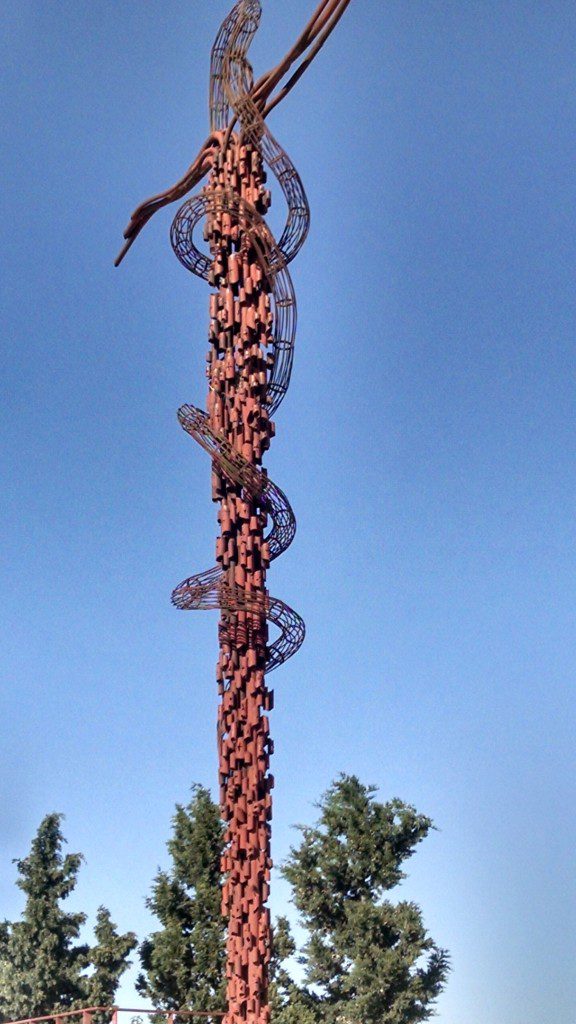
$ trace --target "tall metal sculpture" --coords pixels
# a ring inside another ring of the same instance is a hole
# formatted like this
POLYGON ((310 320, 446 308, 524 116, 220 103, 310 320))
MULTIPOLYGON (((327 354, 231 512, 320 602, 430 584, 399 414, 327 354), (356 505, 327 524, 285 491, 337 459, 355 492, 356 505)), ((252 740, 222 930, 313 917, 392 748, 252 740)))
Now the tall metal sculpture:
POLYGON ((221 27, 212 50, 210 82, 210 133, 194 162, 178 184, 138 206, 125 232, 126 243, 118 258, 119 263, 148 219, 161 207, 182 197, 208 173, 207 185, 179 209, 172 226, 171 243, 180 263, 212 285, 207 373, 209 385, 207 411, 186 404, 177 412, 182 427, 207 451, 212 461, 212 497, 219 505, 215 567, 184 580, 171 595, 177 609, 220 609, 218 679, 220 699, 218 721, 220 804, 227 825, 222 909, 227 921, 227 1024, 265 1024, 269 1018, 267 990, 271 940, 269 908, 271 794, 269 712, 274 704, 264 676, 296 653, 304 638, 304 622, 293 609, 266 591, 268 564, 286 550, 295 536, 296 520, 287 498, 261 466, 275 429, 271 417, 286 395, 292 367, 296 322, 296 301, 288 267, 306 239, 310 212, 299 173, 269 130, 265 118, 298 81, 339 20, 351 0, 323 0, 285 59, 254 83, 247 53, 261 16, 261 0, 238 0, 221 27), (289 215, 278 243, 264 220, 271 201, 265 168, 273 173, 286 201, 289 215), (197 248, 193 233, 202 219, 209 256, 197 248), (268 621, 279 629, 278 639, 268 644, 268 621), (298 60, 299 64, 283 86, 279 85, 298 60))

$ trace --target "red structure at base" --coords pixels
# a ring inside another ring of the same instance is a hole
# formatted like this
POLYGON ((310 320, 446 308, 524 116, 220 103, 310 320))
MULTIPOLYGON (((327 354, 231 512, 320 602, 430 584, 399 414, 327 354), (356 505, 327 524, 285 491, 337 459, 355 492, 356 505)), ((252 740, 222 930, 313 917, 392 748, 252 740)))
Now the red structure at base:
MULTIPOLYGON (((228 593, 236 595, 236 601, 221 601, 220 654, 217 673, 220 697, 218 724, 220 800, 227 826, 227 847, 222 866, 225 876, 222 911, 228 919, 227 993, 229 1006, 245 1006, 247 1020, 268 1020, 267 973, 271 944, 268 900, 271 862, 270 833, 272 776, 268 773, 271 748, 268 714, 272 707, 272 693, 266 687, 267 610, 266 571, 270 558, 269 544, 265 538, 266 508, 262 493, 253 494, 216 462, 213 477, 213 498, 220 502, 217 554, 228 593)), ((212 310, 209 373, 209 423, 250 466, 259 467, 273 431, 267 407, 267 355, 272 325, 268 283, 247 224, 222 210, 209 217, 208 232, 213 257, 214 283, 220 287, 212 310)), ((233 137, 214 170, 207 190, 233 194, 239 189, 241 201, 265 212, 266 202, 259 151, 233 137)))
POLYGON ((170 1011, 159 1009, 123 1008, 115 1006, 104 1007, 94 1006, 78 1009, 57 1011, 50 1015, 27 1018, 6 1022, 6 1024, 104 1024, 133 1024, 134 1019, 141 1020, 146 1017, 153 1024, 176 1024, 176 1021, 186 1024, 197 1019, 203 1024, 208 1024, 212 1021, 216 1024, 220 1024, 225 1013, 182 1010, 170 1011))

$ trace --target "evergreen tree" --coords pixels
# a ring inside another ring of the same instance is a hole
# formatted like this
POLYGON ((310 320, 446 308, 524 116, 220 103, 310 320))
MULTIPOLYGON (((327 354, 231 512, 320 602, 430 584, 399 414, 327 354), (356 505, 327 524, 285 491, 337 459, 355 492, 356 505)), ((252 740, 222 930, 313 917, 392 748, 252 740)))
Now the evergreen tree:
POLYGON ((15 861, 19 875, 17 884, 27 896, 21 921, 0 923, 0 1021, 46 1015, 71 1008, 112 1003, 119 979, 128 964, 127 958, 137 939, 131 934, 118 937, 107 910, 100 908, 96 930, 96 945, 91 949, 88 944, 78 942, 80 931, 86 920, 86 914, 65 912, 60 904, 74 891, 83 857, 80 853, 63 855, 64 839, 61 828, 62 815, 49 813, 42 821, 26 858, 15 861))
POLYGON ((173 819, 172 836, 167 844, 172 863, 169 871, 158 871, 147 904, 163 926, 147 938, 139 949, 143 971, 137 980, 137 989, 157 1006, 169 1009, 185 1008, 204 1011, 220 1011, 225 1003, 225 945, 226 925, 221 913, 221 879, 220 860, 224 839, 224 828, 218 807, 212 800, 208 790, 197 785, 193 787, 191 802, 185 807, 178 804, 173 819))
POLYGON ((272 930, 272 954, 270 964, 269 1000, 272 1024, 317 1024, 315 1001, 306 990, 295 982, 286 966, 288 961, 295 955, 297 948, 292 935, 288 919, 284 916, 277 918, 272 930))
POLYGON ((384 804, 374 800, 375 788, 363 786, 355 776, 341 775, 319 802, 320 818, 314 827, 301 827, 302 843, 293 849, 281 872, 293 887, 293 900, 309 935, 300 959, 305 968, 305 984, 288 1018, 282 1009, 283 1024, 307 1024, 311 1019, 328 1024, 339 1022, 366 1024, 411 1024, 429 1019, 433 1012, 433 1002, 443 988, 449 969, 447 952, 437 947, 424 928, 421 912, 414 903, 402 901, 394 905, 383 896, 406 876, 401 867, 432 828, 432 821, 397 799, 384 804))
POLYGON ((96 943, 90 950, 90 961, 93 971, 84 981, 84 1006, 100 1006, 104 1007, 112 1005, 120 978, 130 964, 128 958, 131 952, 137 945, 137 938, 134 932, 119 934, 108 910, 100 905, 97 914, 97 919, 94 931, 96 943))
MULTIPOLYGON (((433 826, 431 820, 397 799, 384 804, 374 800, 375 788, 363 786, 355 776, 341 776, 321 799, 317 824, 302 828, 302 842, 292 850, 281 872, 292 885, 293 899, 309 937, 298 959, 305 969, 304 983, 296 983, 287 965, 298 952, 286 918, 279 918, 274 925, 270 978, 270 1000, 273 1024, 416 1024, 429 1018, 448 973, 448 956, 427 934, 419 908, 408 900, 393 904, 384 896, 404 878, 403 865, 433 826)), ((157 875, 148 904, 163 925, 141 945, 142 972, 137 989, 160 1007, 217 1010, 224 1007, 225 923, 220 916, 221 875, 219 862, 225 835, 217 808, 206 789, 196 786, 189 806, 177 806, 169 847, 172 868, 157 875)))
POLYGON ((0 1014, 3 1020, 48 1014, 56 1008, 69 1008, 82 998, 82 973, 89 960, 89 949, 87 945, 77 943, 81 927, 87 919, 83 913, 66 913, 60 904, 74 889, 82 858, 78 853, 63 855, 62 848, 65 841, 61 829, 61 815, 49 814, 44 818, 32 843, 30 854, 24 859, 15 861, 19 874, 17 884, 27 896, 22 919, 14 924, 5 924, 0 942, 2 965, 0 973, 0 1014))

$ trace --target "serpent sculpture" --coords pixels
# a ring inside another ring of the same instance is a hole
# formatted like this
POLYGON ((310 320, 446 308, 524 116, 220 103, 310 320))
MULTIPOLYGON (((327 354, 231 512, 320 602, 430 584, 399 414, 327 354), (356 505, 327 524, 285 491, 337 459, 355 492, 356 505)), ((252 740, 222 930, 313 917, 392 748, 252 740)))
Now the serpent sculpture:
POLYGON ((255 83, 247 54, 261 17, 261 0, 238 0, 221 26, 212 50, 210 81, 210 133, 194 163, 178 184, 142 204, 132 216, 118 264, 152 213, 185 194, 208 173, 208 181, 200 193, 186 200, 175 216, 171 231, 172 248, 182 265, 211 284, 209 346, 207 360, 208 402, 206 411, 188 404, 178 409, 179 422, 212 458, 212 499, 219 503, 220 534, 216 546, 216 566, 183 581, 173 592, 172 601, 178 609, 218 609, 220 653, 217 672, 220 699, 218 715, 220 806, 227 826, 223 869, 222 911, 228 921, 227 956, 227 1022, 265 1024, 269 1018, 267 989, 271 942, 269 909, 271 796, 269 712, 273 706, 273 694, 264 677, 294 654, 304 641, 305 627, 299 614, 266 590, 268 564, 290 546, 296 531, 295 515, 283 491, 271 481, 261 463, 275 430, 271 418, 286 395, 292 368, 296 327, 296 301, 288 266, 304 243, 309 227, 309 208, 302 182, 293 164, 268 128, 266 117, 302 75, 342 15, 350 0, 323 0, 293 48, 279 65, 255 83), (266 185, 268 170, 277 181, 287 205, 287 221, 277 243, 264 219, 272 197, 266 185), (194 232, 202 220, 209 254, 196 247, 194 232), (279 92, 273 92, 298 58, 301 63, 279 92), (279 630, 278 638, 268 644, 268 622, 279 630))

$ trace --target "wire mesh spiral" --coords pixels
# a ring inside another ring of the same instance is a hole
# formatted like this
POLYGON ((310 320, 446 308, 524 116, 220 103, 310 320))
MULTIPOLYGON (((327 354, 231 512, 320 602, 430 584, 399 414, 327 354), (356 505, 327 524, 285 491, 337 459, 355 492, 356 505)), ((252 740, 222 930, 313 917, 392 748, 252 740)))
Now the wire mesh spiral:
MULTIPOLYGON (((210 183, 201 193, 187 200, 177 212, 171 231, 171 241, 176 256, 187 269, 212 284, 214 273, 213 257, 199 249, 195 240, 195 229, 204 220, 238 226, 253 250, 272 301, 273 323, 270 352, 267 357, 266 404, 270 415, 279 407, 288 389, 292 367, 296 327, 296 301, 292 282, 287 266, 303 245, 309 226, 309 209, 302 182, 289 157, 274 138, 250 94, 253 78, 246 54, 260 21, 261 7, 259 0, 239 0, 223 23, 212 51, 210 105, 212 130, 229 141, 231 116, 238 124, 242 145, 257 151, 278 182, 286 200, 288 219, 277 243, 256 204, 246 201, 237 191, 210 183)), ((232 483, 240 486, 272 521, 272 529, 264 541, 266 557, 270 561, 282 554, 293 540, 296 528, 294 513, 284 493, 268 477, 266 472, 233 448, 229 440, 211 424, 209 415, 197 406, 185 405, 177 413, 182 427, 205 449, 220 472, 232 483)), ((241 586, 230 585, 220 564, 184 580, 171 594, 175 607, 186 610, 262 611, 281 633, 266 650, 266 672, 272 671, 295 653, 304 641, 305 627, 300 615, 279 599, 245 592, 241 586)))

